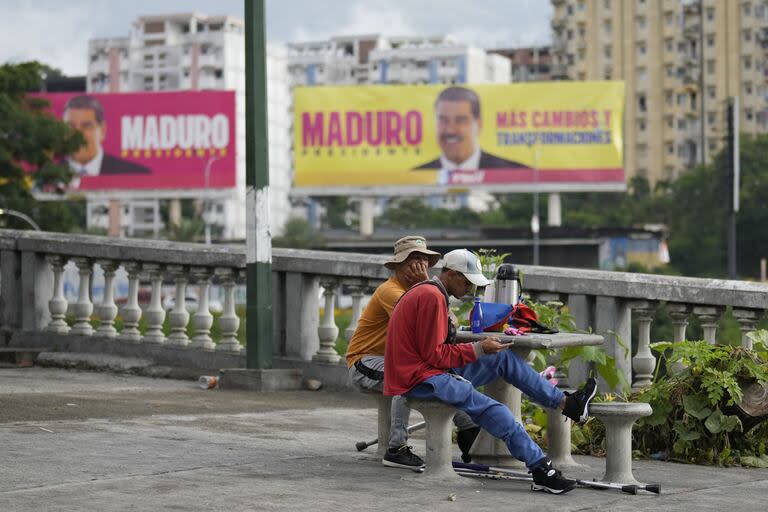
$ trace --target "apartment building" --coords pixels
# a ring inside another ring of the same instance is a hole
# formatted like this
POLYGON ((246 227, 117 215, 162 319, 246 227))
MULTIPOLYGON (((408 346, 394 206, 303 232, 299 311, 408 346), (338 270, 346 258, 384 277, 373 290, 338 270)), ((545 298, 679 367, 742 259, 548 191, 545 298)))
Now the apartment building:
POLYGON ((489 50, 489 53, 503 56, 510 60, 511 82, 545 81, 552 80, 552 54, 550 46, 543 46, 540 47, 502 48, 489 50))
MULTIPOLYGON (((510 60, 504 56, 489 53, 482 49, 462 43, 449 36, 425 37, 387 37, 375 35, 339 36, 323 41, 292 43, 288 45, 288 69, 292 85, 411 84, 509 83, 510 79, 510 60)), ((473 192, 431 196, 427 199, 433 207, 457 208, 466 207, 480 211, 487 209, 492 199, 485 192, 473 192)), ((378 215, 386 206, 389 199, 383 198, 376 202, 375 210, 378 215)), ((315 204, 307 204, 310 220, 316 219, 315 204)))
MULTIPOLYGON (((236 91, 236 187, 224 191, 196 191, 190 196, 189 191, 171 190, 156 191, 150 196, 154 204, 154 215, 158 215, 160 199, 170 199, 175 203, 179 197, 192 197, 200 202, 206 222, 219 229, 224 239, 241 239, 245 237, 245 58, 244 23, 242 19, 230 16, 210 16, 198 13, 179 13, 164 15, 141 16, 132 22, 129 36, 89 40, 87 87, 88 92, 128 92, 219 89, 236 91)), ((290 212, 288 197, 291 184, 290 139, 290 95, 285 47, 267 45, 268 118, 272 233, 279 234, 290 212)), ((122 210, 122 231, 130 235, 159 229, 157 219, 148 221, 148 200, 146 191, 124 200, 137 205, 124 204, 122 210)), ((108 220, 104 212, 111 197, 95 195, 89 198, 89 226, 105 227, 108 220)), ((172 215, 180 210, 172 205, 172 215)))
POLYGON ((738 96, 740 104, 740 128, 743 133, 764 133, 768 128, 766 97, 768 90, 768 62, 765 57, 768 46, 768 1, 762 0, 551 0, 553 5, 553 77, 575 80, 624 80, 627 85, 627 100, 625 110, 625 166, 628 176, 646 176, 652 184, 660 180, 672 180, 691 166, 710 161, 724 146, 726 104, 730 98, 738 96))

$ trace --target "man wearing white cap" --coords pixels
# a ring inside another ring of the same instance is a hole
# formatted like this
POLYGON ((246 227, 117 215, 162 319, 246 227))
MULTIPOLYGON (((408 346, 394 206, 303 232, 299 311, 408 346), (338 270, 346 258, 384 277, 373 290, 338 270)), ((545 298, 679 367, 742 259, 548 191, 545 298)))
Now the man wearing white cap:
POLYGON ((525 463, 533 475, 533 489, 559 494, 570 491, 575 485, 575 481, 564 478, 516 420, 509 408, 474 389, 501 377, 545 407, 561 409, 564 415, 577 422, 584 422, 588 416, 588 408, 596 389, 595 380, 590 378, 582 389, 572 394, 565 394, 549 383, 495 337, 490 336, 473 343, 454 343, 455 333, 449 320, 448 294, 460 299, 469 293, 473 286, 485 286, 490 283, 483 275, 478 257, 464 248, 446 253, 442 271, 438 277, 413 287, 403 295, 391 314, 385 350, 384 381, 384 394, 439 400, 467 413, 480 427, 504 442, 512 455, 525 463))
MULTIPOLYGON (((405 236, 394 243, 394 256, 383 264, 393 272, 392 276, 377 288, 363 312, 348 347, 346 357, 349 373, 349 379, 352 385, 360 389, 383 391, 384 367, 384 357, 387 328, 391 313, 400 297, 411 287, 417 283, 428 279, 427 269, 435 265, 440 260, 440 254, 427 249, 426 240, 420 236, 405 236)), ((402 397, 396 396, 392 400, 389 448, 382 461, 385 466, 414 469, 423 466, 423 460, 411 451, 407 444, 408 434, 407 429, 410 411, 402 397)), ((459 413, 455 421, 459 429, 462 451, 467 453, 479 430, 466 414, 459 413)))

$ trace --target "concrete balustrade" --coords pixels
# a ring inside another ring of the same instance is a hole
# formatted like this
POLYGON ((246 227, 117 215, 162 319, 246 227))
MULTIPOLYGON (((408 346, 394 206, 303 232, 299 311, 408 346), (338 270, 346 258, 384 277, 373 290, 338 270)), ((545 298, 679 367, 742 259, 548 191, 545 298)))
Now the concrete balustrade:
MULTIPOLYGON (((236 365, 245 365, 236 335, 239 324, 234 305, 234 288, 246 266, 244 246, 212 246, 171 242, 8 230, 0 230, 0 252, 2 256, 2 325, 16 333, 48 332, 60 336, 75 334, 98 341, 118 341, 121 346, 134 345, 135 355, 155 355, 151 346, 176 346, 204 354, 201 358, 240 356, 236 365), (175 282, 176 287, 199 286, 201 303, 215 269, 228 269, 215 274, 215 283, 224 287, 225 312, 219 321, 226 338, 217 351, 209 335, 215 321, 203 304, 191 317, 180 307, 167 315, 171 330, 168 343, 161 330, 166 314, 162 307, 161 286, 174 278, 186 278, 186 282, 175 282), (116 268, 109 262, 120 263, 128 275, 128 295, 118 313, 124 327, 116 333, 112 290, 116 268), (69 260, 78 265, 80 288, 76 302, 68 304, 63 292, 63 267, 69 260), (95 308, 90 296, 94 261, 105 270, 105 297, 95 308), (140 282, 153 286, 150 303, 143 312, 138 300, 140 282), (90 326, 95 309, 99 328, 94 332, 90 326), (196 336, 191 340, 183 338, 191 324, 196 336), (173 268, 187 268, 185 276, 175 276, 173 268), (147 327, 143 337, 138 329, 143 316, 147 327), (67 307, 74 322, 71 330, 67 324, 67 307)), ((673 325, 673 338, 677 341, 685 339, 688 320, 692 314, 701 321, 707 341, 716 342, 718 321, 726 307, 731 306, 742 333, 742 343, 748 347, 747 333, 759 323, 768 308, 768 287, 760 283, 516 265, 525 276, 525 292, 541 301, 557 300, 567 304, 581 329, 589 329, 606 337, 606 353, 617 358, 618 367, 637 388, 647 384, 653 355, 646 347, 649 343, 650 312, 663 303, 673 325), (630 327, 633 317, 641 328, 637 339, 631 339, 630 327), (631 353, 620 347, 618 339, 631 346, 631 353)), ((342 283, 346 284, 352 296, 352 322, 344 336, 351 336, 365 300, 363 287, 375 287, 390 275, 382 264, 388 257, 276 248, 273 252, 273 320, 274 324, 273 353, 278 363, 323 375, 341 388, 346 382, 346 370, 334 347, 338 331, 333 310, 342 283), (322 296, 318 293, 321 282, 328 286, 322 296), (319 313, 321 307, 326 310, 321 320, 319 313)), ((574 386, 583 381, 589 368, 577 360, 571 362, 568 381, 574 386)), ((181 361, 195 360, 176 352, 181 361)))

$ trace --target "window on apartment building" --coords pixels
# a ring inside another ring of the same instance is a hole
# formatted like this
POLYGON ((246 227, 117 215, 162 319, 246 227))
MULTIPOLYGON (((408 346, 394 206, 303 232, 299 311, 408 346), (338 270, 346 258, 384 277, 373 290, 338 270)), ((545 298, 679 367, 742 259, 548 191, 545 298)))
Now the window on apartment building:
POLYGON ((742 5, 742 10, 743 16, 750 16, 751 12, 751 3, 749 2, 744 2, 742 5))
POLYGON ((666 91, 665 92, 665 103, 670 106, 672 106, 674 101, 674 95, 673 91, 669 90, 668 90, 666 91))
POLYGON ((647 52, 647 48, 645 44, 646 43, 639 43, 637 46, 638 55, 641 56, 645 56, 647 52))
POLYGON ((706 10, 706 15, 707 21, 714 21, 715 15, 715 8, 713 7, 708 7, 706 10))
POLYGON ((612 47, 608 45, 607 45, 603 47, 604 58, 609 59, 612 57, 612 47))
POLYGON ((752 95, 753 91, 753 88, 751 82, 746 82, 744 85, 744 89, 745 95, 752 95))
POLYGON ((716 97, 716 87, 714 86, 708 86, 707 89, 707 94, 709 99, 715 99, 716 97))
POLYGON ((638 121, 638 131, 643 132, 644 132, 646 128, 646 124, 645 120, 641 120, 643 119, 639 120, 638 121))
POLYGON ((612 78, 612 68, 609 66, 607 66, 604 70, 603 76, 604 80, 611 80, 612 78))
POLYGON ((645 94, 638 94, 637 98, 638 100, 638 110, 643 113, 647 111, 646 102, 646 98, 645 94))
POLYGON ((577 78, 582 81, 586 80, 586 73, 584 72, 579 72, 577 78))
POLYGON ((575 60, 573 54, 567 54, 567 61, 568 65, 573 65, 575 60))
POLYGON ((746 42, 750 42, 752 39, 752 31, 749 29, 744 29, 742 35, 743 33, 743 40, 746 42))
POLYGON ((580 60, 584 60, 585 58, 585 50, 581 49, 580 48, 577 52, 578 58, 580 60))
POLYGON ((190 76, 190 70, 187 68, 186 67, 183 71, 183 76, 186 78, 190 76))
POLYGON ((603 23, 603 28, 606 34, 610 34, 612 31, 612 24, 611 20, 605 20, 603 23))
POLYGON ((674 154, 674 144, 670 143, 666 144, 666 150, 667 154, 672 155, 674 154))
POLYGON ((707 113, 707 123, 710 127, 711 126, 715 125, 716 121, 716 113, 711 111, 707 113))
POLYGON ((750 122, 753 121, 754 115, 753 110, 751 109, 745 109, 745 116, 746 120, 750 122))
POLYGON ((679 42, 677 46, 678 53, 682 55, 685 55, 687 52, 687 44, 684 42, 679 42))
POLYGON ((641 67, 636 69, 636 77, 638 81, 645 81, 647 78, 647 72, 645 67, 641 67))
POLYGON ((614 0, 604 0, 603 3, 604 9, 606 10, 610 10, 612 5, 612 1, 614 0))
POLYGON ((578 30, 579 36, 581 38, 585 38, 586 36, 586 30, 584 26, 582 25, 581 24, 578 30))
POLYGON ((665 68, 665 72, 666 76, 670 78, 674 78, 675 74, 675 69, 673 65, 666 65, 665 68))
POLYGON ((744 69, 751 69, 752 67, 752 57, 750 56, 744 56, 743 59, 743 65, 744 69))
POLYGON ((163 33, 165 25, 163 21, 158 22, 148 22, 144 24, 144 33, 146 34, 163 33))
POLYGON ((584 11, 586 8, 586 4, 584 0, 578 0, 577 5, 577 10, 580 11, 584 11))
POLYGON ((672 38, 668 38, 666 39, 665 40, 665 50, 670 53, 674 51, 674 41, 672 38))
POLYGON ((567 40, 572 40, 573 38, 573 32, 572 30, 568 30, 566 34, 567 40))
POLYGON ((224 26, 223 23, 210 23, 209 26, 208 30, 212 32, 217 31, 222 31, 224 26))
POLYGON ((708 144, 708 148, 710 152, 713 152, 717 150, 717 140, 715 139, 709 139, 708 144))
POLYGON ((220 69, 214 69, 214 77, 218 79, 222 78, 223 76, 223 69, 218 68, 220 69))
POLYGON ((566 8, 566 14, 569 15, 573 15, 573 6, 571 5, 567 5, 566 8))
POLYGON ((665 115, 665 119, 667 127, 671 129, 674 128, 674 117, 670 115, 666 116, 665 115))
POLYGON ((644 30, 646 27, 646 18, 643 16, 641 16, 636 19, 636 23, 638 30, 644 30))
POLYGON ((674 13, 665 13, 664 19, 665 25, 670 26, 674 25, 675 19, 674 13))
POLYGON ((715 35, 713 34, 707 34, 706 39, 708 48, 709 46, 710 48, 715 46, 715 35))
POLYGON ((676 103, 678 106, 682 106, 686 103, 687 95, 686 93, 678 93, 676 97, 676 103))
POLYGON ((708 59, 706 63, 706 68, 707 74, 714 74, 715 72, 715 60, 713 59, 708 59))

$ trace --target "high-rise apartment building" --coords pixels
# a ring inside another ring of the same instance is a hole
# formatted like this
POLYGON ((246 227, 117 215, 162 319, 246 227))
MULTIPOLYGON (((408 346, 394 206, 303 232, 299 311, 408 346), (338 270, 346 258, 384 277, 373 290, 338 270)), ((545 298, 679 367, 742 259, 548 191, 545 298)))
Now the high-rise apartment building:
MULTIPOLYGON (((244 23, 242 19, 230 16, 209 16, 198 13, 181 13, 166 15, 141 16, 134 21, 128 37, 97 39, 89 41, 87 86, 88 92, 124 92, 223 89, 236 91, 236 187, 225 192, 199 191, 194 197, 204 202, 204 215, 209 223, 221 228, 225 239, 240 239, 245 237, 245 58, 244 23)), ((291 182, 290 141, 290 95, 285 48, 269 45, 267 49, 267 80, 268 98, 271 222, 273 233, 279 233, 291 210, 288 198, 291 182)), ((157 229, 157 220, 147 223, 148 195, 144 191, 140 196, 123 202, 123 229, 128 233, 157 229), (141 203, 141 208, 132 208, 130 201, 141 203), (142 212, 142 219, 133 214, 138 211, 142 212)), ((104 213, 109 196, 89 198, 89 225, 99 226, 107 222, 104 213)), ((166 199, 191 196, 185 191, 163 191, 151 196, 166 199)))
POLYGON ((625 80, 627 93, 625 112, 624 151, 627 176, 645 176, 652 182, 673 179, 690 166, 709 161, 724 145, 726 103, 737 95, 740 103, 740 128, 743 133, 756 134, 768 131, 766 104, 768 87, 768 0, 552 0, 554 15, 552 19, 553 39, 553 77, 575 80, 625 80))
MULTIPOLYGON (((482 49, 461 43, 449 36, 427 37, 386 37, 379 35, 333 37, 325 41, 288 44, 288 67, 292 85, 409 84, 449 84, 508 83, 510 79, 510 61, 506 57, 489 53, 482 49)), ((450 208, 468 207, 479 211, 487 209, 492 199, 487 193, 474 192, 432 196, 427 199, 432 206, 450 208)), ((385 207, 386 199, 382 199, 376 204, 379 212, 385 207)), ((315 205, 309 205, 310 213, 315 205)))

